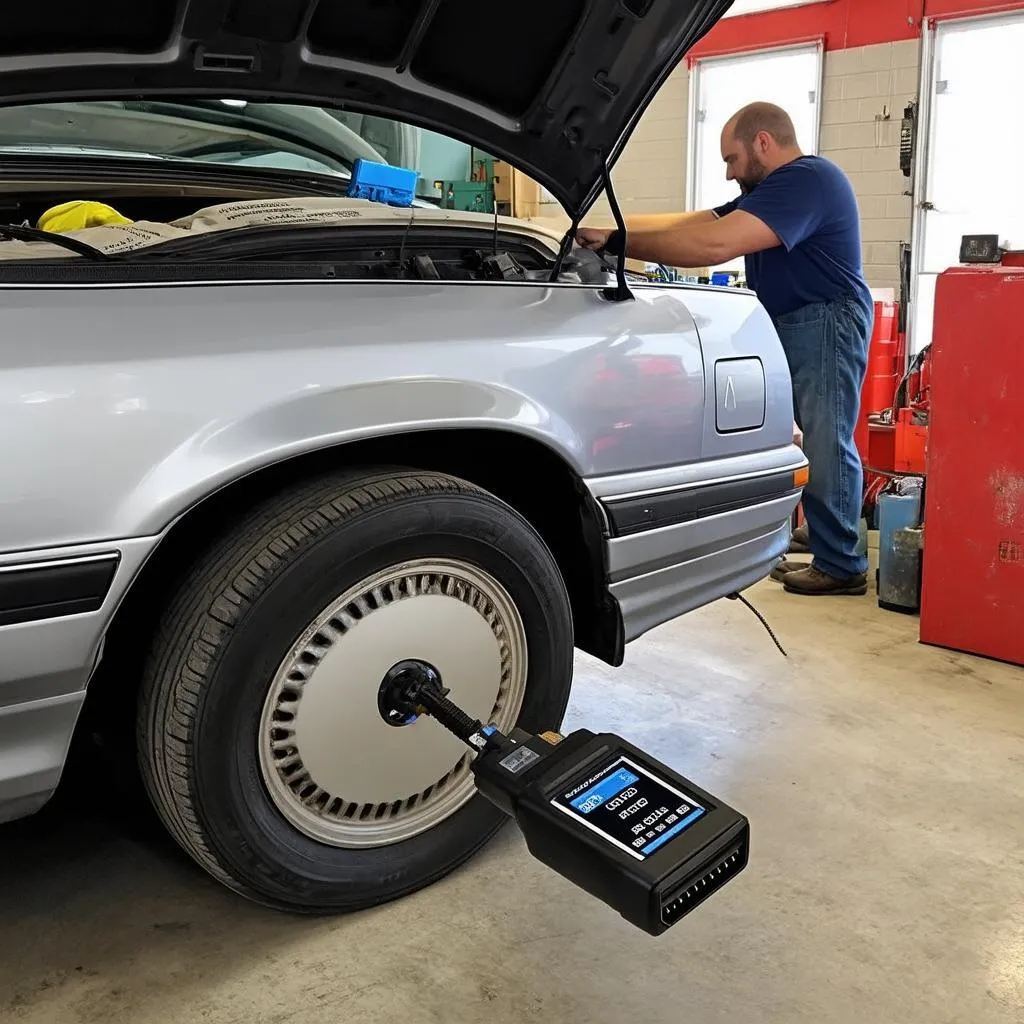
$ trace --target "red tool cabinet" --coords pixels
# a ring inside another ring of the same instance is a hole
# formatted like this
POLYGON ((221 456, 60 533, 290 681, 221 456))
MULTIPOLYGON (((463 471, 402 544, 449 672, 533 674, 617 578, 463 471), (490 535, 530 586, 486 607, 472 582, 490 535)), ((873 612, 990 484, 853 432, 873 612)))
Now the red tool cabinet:
POLYGON ((931 406, 925 499, 924 547, 920 628, 920 641, 1024 665, 1024 362, 1024 253, 1007 253, 1000 265, 957 266, 942 273, 937 282, 931 361, 931 406))

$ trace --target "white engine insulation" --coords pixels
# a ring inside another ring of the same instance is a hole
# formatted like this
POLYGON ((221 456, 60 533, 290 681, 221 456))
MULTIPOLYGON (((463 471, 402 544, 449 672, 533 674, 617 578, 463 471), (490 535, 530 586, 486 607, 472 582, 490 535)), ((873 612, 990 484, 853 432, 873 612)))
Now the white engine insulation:
MULTIPOLYGON (((290 199, 243 200, 205 208, 189 216, 169 222, 138 221, 128 224, 96 226, 63 233, 109 254, 119 254, 139 250, 156 244, 206 233, 261 226, 356 226, 405 227, 412 217, 414 224, 431 224, 480 229, 493 227, 494 218, 488 215, 435 208, 392 207, 361 199, 311 197, 290 199)), ((0 259, 82 259, 78 255, 60 246, 42 241, 5 240, 0 241, 0 259)), ((539 224, 509 217, 497 217, 499 227, 528 237, 557 252, 561 239, 556 231, 539 224)))

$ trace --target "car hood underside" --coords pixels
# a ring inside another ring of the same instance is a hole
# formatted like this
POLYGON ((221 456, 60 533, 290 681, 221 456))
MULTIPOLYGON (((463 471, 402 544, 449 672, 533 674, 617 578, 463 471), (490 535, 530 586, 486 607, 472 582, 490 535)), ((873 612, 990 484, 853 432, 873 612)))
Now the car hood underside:
POLYGON ((733 3, 728 0, 517 0, 513 18, 494 21, 465 0, 108 0, 98 15, 94 4, 60 5, 43 1, 7 10, 0 48, 0 104, 52 102, 75 99, 227 97, 267 102, 294 102, 377 113, 452 135, 505 159, 546 187, 571 215, 580 215, 600 193, 605 167, 614 162, 639 117, 669 73, 733 3))

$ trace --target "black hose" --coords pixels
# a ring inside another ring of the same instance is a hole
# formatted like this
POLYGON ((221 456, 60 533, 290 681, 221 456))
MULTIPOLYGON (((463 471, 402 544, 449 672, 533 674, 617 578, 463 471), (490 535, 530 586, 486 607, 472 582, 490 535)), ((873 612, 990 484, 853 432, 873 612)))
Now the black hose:
POLYGON ((762 614, 754 607, 752 603, 741 594, 737 593, 727 595, 729 599, 738 600, 743 604, 754 614, 764 627, 773 641, 775 645, 785 658, 788 654, 781 644, 774 632, 762 614))

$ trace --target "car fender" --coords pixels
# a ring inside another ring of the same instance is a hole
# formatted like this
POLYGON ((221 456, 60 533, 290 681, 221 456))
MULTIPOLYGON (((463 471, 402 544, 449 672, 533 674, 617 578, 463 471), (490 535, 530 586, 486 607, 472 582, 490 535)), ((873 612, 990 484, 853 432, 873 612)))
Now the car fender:
POLYGON ((516 391, 503 386, 453 379, 406 379, 333 387, 312 384, 299 394, 234 419, 212 422, 186 439, 150 470, 115 508, 111 528, 114 536, 153 535, 163 532, 201 500, 246 475, 288 459, 357 441, 425 430, 492 429, 516 433, 545 446, 580 477, 584 441, 563 418, 516 391))

